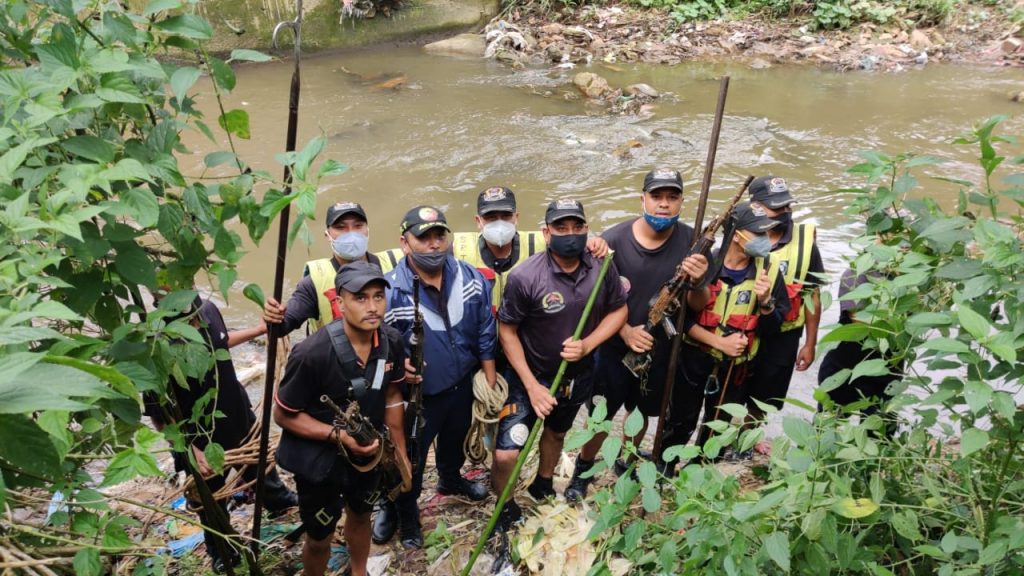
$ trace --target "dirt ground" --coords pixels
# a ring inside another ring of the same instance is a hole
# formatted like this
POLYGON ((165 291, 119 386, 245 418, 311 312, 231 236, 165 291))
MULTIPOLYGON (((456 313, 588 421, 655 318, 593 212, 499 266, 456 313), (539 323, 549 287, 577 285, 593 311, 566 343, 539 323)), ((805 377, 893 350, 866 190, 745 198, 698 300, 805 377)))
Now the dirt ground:
POLYGON ((772 20, 754 15, 743 19, 677 24, 667 13, 617 5, 584 8, 575 11, 543 14, 536 11, 514 11, 492 22, 486 29, 487 55, 514 66, 554 65, 567 68, 595 62, 614 67, 617 63, 638 62, 657 64, 673 64, 693 59, 742 61, 755 68, 766 68, 779 63, 804 63, 829 67, 839 71, 858 70, 896 71, 933 62, 948 62, 1020 66, 1024 61, 1024 43, 1020 24, 1013 23, 1002 8, 972 3, 958 6, 943 25, 924 28, 890 25, 861 24, 845 31, 816 31, 809 28, 806 17, 772 20))

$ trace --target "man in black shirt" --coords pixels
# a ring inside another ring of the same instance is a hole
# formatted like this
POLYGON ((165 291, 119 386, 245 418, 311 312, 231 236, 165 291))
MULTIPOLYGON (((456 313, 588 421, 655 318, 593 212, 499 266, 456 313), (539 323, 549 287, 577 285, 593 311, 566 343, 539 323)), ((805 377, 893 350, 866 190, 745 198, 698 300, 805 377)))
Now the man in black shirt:
MULTIPOLYGON (((155 428, 160 429, 175 421, 174 414, 182 416, 181 431, 188 443, 198 470, 205 478, 212 493, 224 487, 226 471, 221 475, 215 475, 205 456, 205 448, 213 441, 227 451, 241 446, 249 434, 256 419, 247 393, 237 378, 232 361, 228 358, 216 360, 215 365, 206 371, 202 379, 187 378, 187 387, 179 386, 173 381, 167 384, 176 388, 168 391, 169 403, 161 408, 159 398, 151 392, 145 396, 146 413, 153 421, 155 428), (197 423, 190 418, 198 402, 203 402, 202 415, 197 423), (216 391, 211 401, 202 400, 212 391, 216 391)), ((211 355, 247 341, 265 332, 265 327, 229 332, 218 308, 210 301, 203 302, 197 297, 191 308, 182 315, 191 317, 191 323, 202 334, 211 355)), ((296 496, 281 481, 275 467, 265 477, 267 508, 271 514, 277 514, 297 504, 296 496)), ((232 552, 229 558, 222 558, 219 552, 221 545, 227 543, 209 531, 204 532, 207 553, 211 556, 214 572, 223 572, 225 563, 237 563, 237 555, 232 552)), ((186 470, 185 461, 187 454, 175 453, 176 470, 186 470)), ((255 466, 247 466, 242 475, 247 480, 255 479, 257 471, 255 466)), ((201 510, 199 516, 204 525, 211 525, 209 513, 201 510)), ((227 512, 226 503, 220 502, 220 506, 226 518, 227 512)), ((199 502, 190 502, 190 506, 201 507, 199 502)))
MULTIPOLYGON (((558 200, 550 204, 546 213, 544 234, 549 250, 533 256, 511 271, 498 315, 500 340, 512 369, 508 371, 509 395, 502 413, 492 471, 492 485, 497 494, 501 492, 537 417, 544 418, 544 430, 540 439, 540 462, 536 478, 527 490, 536 500, 555 495, 552 483, 553 472, 561 452, 565 434, 572 425, 579 408, 590 399, 593 388, 593 351, 619 330, 627 317, 626 294, 614 265, 609 267, 583 331, 581 341, 572 338, 600 269, 598 260, 585 251, 588 230, 582 205, 574 200, 558 200), (556 397, 548 389, 563 360, 569 362, 556 397)), ((518 505, 511 499, 505 507, 503 529, 518 516, 518 505)))
POLYGON ((355 262, 342 267, 335 280, 343 316, 293 348, 275 401, 274 418, 283 430, 278 451, 278 465, 294 473, 299 496, 300 516, 307 530, 302 556, 305 576, 324 574, 330 553, 330 543, 341 513, 343 496, 346 514, 345 537, 351 560, 351 573, 355 576, 365 575, 370 543, 370 512, 381 495, 381 466, 366 469, 358 464, 376 454, 382 447, 379 439, 363 447, 342 427, 336 424, 334 411, 320 399, 324 394, 345 411, 354 402, 379 433, 389 433, 395 447, 395 457, 407 460, 404 431, 404 405, 400 386, 405 377, 405 354, 400 334, 383 323, 387 282, 377 267, 364 262, 355 262))
MULTIPOLYGON (((638 408, 645 417, 645 427, 631 440, 638 447, 646 431, 646 418, 658 415, 668 367, 670 340, 661 327, 656 327, 653 334, 644 330, 651 299, 674 274, 680 262, 694 283, 700 285, 709 266, 705 254, 689 255, 694 233, 692 227, 679 221, 683 200, 683 182, 679 172, 671 169, 656 169, 645 175, 642 192, 642 216, 616 225, 601 235, 615 253, 615 262, 627 294, 629 317, 618 333, 601 346, 597 355, 596 390, 605 396, 609 420, 624 406, 628 412, 638 408), (638 378, 621 362, 629 350, 639 353, 652 351, 652 366, 644 378, 638 378)), ((583 500, 592 478, 581 478, 581 474, 590 469, 606 435, 598 434, 583 447, 577 459, 573 476, 565 493, 567 501, 583 500)), ((707 299, 707 288, 688 291, 687 304, 694 312, 703 309, 707 299)), ((685 381, 678 375, 674 381, 680 385, 685 381)))
POLYGON ((340 312, 334 285, 335 275, 340 268, 349 262, 365 261, 380 267, 380 261, 377 256, 367 252, 369 229, 366 213, 359 204, 352 202, 340 202, 327 209, 325 236, 331 245, 332 257, 313 260, 306 263, 302 279, 298 283, 286 306, 282 306, 272 297, 267 297, 264 308, 264 319, 270 329, 279 336, 285 336, 309 320, 312 330, 316 330, 339 317, 340 312))

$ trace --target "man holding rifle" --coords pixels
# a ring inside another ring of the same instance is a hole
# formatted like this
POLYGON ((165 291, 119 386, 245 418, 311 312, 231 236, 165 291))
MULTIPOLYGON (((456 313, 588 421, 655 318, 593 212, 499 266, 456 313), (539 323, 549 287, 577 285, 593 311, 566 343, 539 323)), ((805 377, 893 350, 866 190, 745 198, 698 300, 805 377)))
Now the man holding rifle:
POLYGON ((423 540, 417 501, 421 491, 425 460, 431 443, 437 438, 435 460, 439 477, 437 492, 447 495, 461 495, 475 501, 486 499, 487 490, 484 484, 462 478, 461 470, 466 458, 462 447, 471 423, 472 381, 477 369, 482 369, 487 383, 493 387, 497 379, 494 356, 497 338, 490 285, 479 271, 469 264, 455 259, 450 253, 451 231, 443 214, 433 206, 417 206, 405 215, 400 226, 402 251, 405 255, 387 276, 391 285, 385 321, 402 333, 408 349, 421 346, 425 362, 422 377, 422 420, 426 423, 415 444, 413 486, 411 491, 401 496, 394 505, 384 503, 374 522, 373 539, 376 544, 386 543, 400 526, 402 545, 407 548, 422 548, 423 540), (417 314, 422 317, 424 337, 422 342, 413 341, 412 334, 417 314))
MULTIPOLYGON (((704 422, 720 419, 720 405, 727 403, 746 403, 748 392, 745 387, 751 362, 757 352, 760 338, 777 331, 790 306, 782 277, 768 265, 767 259, 772 246, 767 233, 779 223, 769 219, 762 209, 745 202, 736 206, 731 215, 731 220, 718 255, 721 263, 709 285, 710 296, 703 310, 687 322, 686 337, 680 357, 687 385, 679 388, 690 393, 674 396, 670 412, 673 417, 664 444, 668 446, 686 443, 696 428, 701 405, 705 408, 704 422)), ((698 443, 702 445, 710 437, 707 428, 701 430, 698 443)))
POLYGON ((401 384, 405 377, 404 350, 399 333, 383 324, 386 281, 377 267, 362 261, 343 266, 335 280, 343 316, 297 345, 289 357, 274 407, 274 420, 283 430, 278 451, 278 464, 295 474, 301 518, 307 532, 302 554, 305 576, 324 575, 330 553, 330 544, 341 513, 343 496, 346 510, 345 535, 351 560, 351 574, 364 576, 370 545, 370 513, 375 502, 393 486, 381 486, 381 479, 390 475, 383 462, 408 470, 404 434, 404 415, 401 384), (372 426, 369 442, 337 419, 331 403, 349 411, 357 408, 372 426), (393 446, 391 455, 380 452, 388 445, 393 446))
MULTIPOLYGON (((597 362, 596 390, 606 398, 608 418, 613 418, 622 406, 628 411, 639 409, 645 417, 645 426, 632 441, 638 447, 646 429, 646 418, 658 415, 669 359, 670 338, 659 325, 652 333, 644 329, 650 303, 666 282, 674 276, 680 263, 694 285, 700 285, 708 268, 708 258, 702 254, 689 255, 694 233, 691 226, 679 221, 683 200, 683 182, 679 171, 659 167, 645 175, 641 196, 642 216, 616 225, 601 235, 617 254, 616 265, 627 294, 628 319, 617 334, 600 347, 597 362), (638 353, 651 353, 653 359, 649 370, 638 378, 622 363, 628 349, 638 353)), ((593 478, 581 478, 582 474, 591 468, 606 435, 600 433, 586 444, 577 458, 573 476, 565 492, 568 501, 582 501, 593 478)), ((695 312, 702 310, 708 297, 707 288, 687 291, 687 305, 695 312)), ((675 380, 682 384, 681 373, 675 380)))
MULTIPOLYGON (((543 233, 549 249, 533 256, 510 273, 498 314, 501 345, 512 369, 508 371, 509 397, 502 411, 492 473, 492 483, 496 493, 501 493, 529 436, 531 427, 538 417, 545 419, 540 442, 540 461, 536 478, 527 490, 537 501, 555 495, 551 480, 567 433, 580 407, 591 399, 594 377, 592 352, 620 330, 627 317, 626 294, 613 265, 608 271, 579 340, 573 340, 572 336, 600 272, 599 261, 586 251, 588 229, 582 204, 574 200, 558 200, 548 205, 543 233), (563 360, 569 362, 556 397, 550 394, 549 387, 563 360)), ((505 529, 520 516, 518 505, 510 499, 503 510, 501 528, 505 529)))

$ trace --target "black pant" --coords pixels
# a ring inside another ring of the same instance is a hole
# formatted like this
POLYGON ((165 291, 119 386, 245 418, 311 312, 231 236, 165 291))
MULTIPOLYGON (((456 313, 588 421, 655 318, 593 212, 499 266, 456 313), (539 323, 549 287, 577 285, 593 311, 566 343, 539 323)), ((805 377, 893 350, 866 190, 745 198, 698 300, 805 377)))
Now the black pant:
MULTIPOLYGON (((748 386, 751 398, 774 406, 781 409, 788 392, 793 373, 803 331, 801 327, 760 339, 758 354, 753 362, 748 386)), ((750 409, 759 411, 754 403, 750 402, 750 409)))
MULTIPOLYGON (((686 445, 698 427, 702 408, 705 412, 704 421, 709 422, 714 418, 717 407, 721 404, 734 403, 745 404, 749 395, 745 385, 747 369, 746 363, 734 365, 730 371, 730 359, 719 360, 695 346, 683 343, 680 358, 683 370, 682 386, 678 385, 674 388, 669 418, 666 424, 663 446, 686 445)), ((697 441, 701 446, 709 436, 706 428, 701 428, 697 441)), ((719 420, 724 417, 719 413, 719 420)))
MULTIPOLYGON (((426 459, 430 445, 436 438, 435 455, 435 462, 439 477, 448 480, 456 480, 460 475, 462 466, 465 462, 464 443, 472 421, 472 405, 473 399, 472 384, 473 372, 456 385, 436 395, 423 396, 423 409, 425 424, 418 441, 419 455, 419 464, 413 472, 412 487, 410 491, 401 495, 396 502, 400 511, 405 514, 418 513, 417 501, 422 491, 422 484, 426 459)), ((407 415, 407 419, 411 419, 411 415, 407 415)))

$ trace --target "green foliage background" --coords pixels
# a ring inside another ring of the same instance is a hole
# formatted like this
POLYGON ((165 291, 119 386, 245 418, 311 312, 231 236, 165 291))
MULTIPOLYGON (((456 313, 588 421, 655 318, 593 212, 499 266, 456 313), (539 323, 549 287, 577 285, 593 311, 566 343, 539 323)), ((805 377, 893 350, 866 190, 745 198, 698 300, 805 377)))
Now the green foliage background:
MULTIPOLYGON (((180 0, 154 0, 139 14, 116 3, 73 0, 4 1, 0 18, 0 330, 0 506, 24 504, 23 498, 61 491, 67 504, 42 527, 0 519, 0 543, 60 556, 60 545, 72 545, 74 573, 90 575, 109 569, 110 559, 155 552, 151 543, 132 541, 126 530, 134 522, 115 511, 103 489, 134 477, 161 475, 152 452, 163 436, 179 451, 187 445, 178 423, 157 434, 140 423, 140 396, 147 391, 165 397, 170 385, 186 386, 188 377, 200 377, 215 361, 198 331, 184 318, 171 320, 189 308, 198 278, 227 296, 238 279, 236 265, 244 254, 239 228, 257 243, 283 208, 293 203, 298 214, 290 230, 290 240, 302 232, 315 209, 317 180, 346 169, 332 160, 311 168, 326 142, 315 138, 301 151, 278 155, 295 177, 290 192, 269 173, 251 170, 233 151, 235 140, 252 138, 246 111, 223 109, 212 122, 196 109, 196 83, 206 74, 214 99, 235 88, 234 62, 270 60, 266 54, 238 49, 226 61, 206 53, 203 46, 212 34, 210 25, 180 0), (189 153, 181 139, 190 130, 216 143, 226 136, 228 149, 207 154, 202 175, 183 175, 176 157, 189 153), (168 292, 154 311, 148 294, 159 288, 168 292), (96 459, 110 459, 105 469, 88 465, 96 459)), ((206 452, 215 468, 223 462, 223 450, 214 444, 206 452)), ((186 417, 208 430, 198 408, 186 417)), ((160 563, 138 569, 161 571, 160 563)), ((261 137, 284 139, 277 133, 261 137)))

